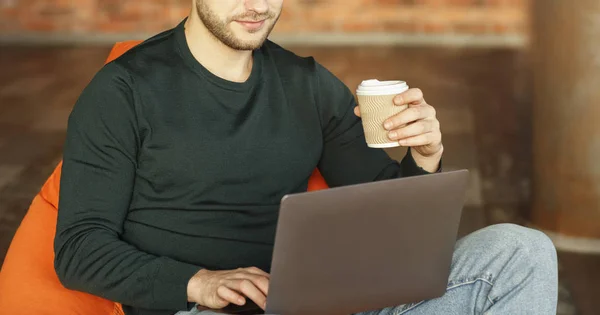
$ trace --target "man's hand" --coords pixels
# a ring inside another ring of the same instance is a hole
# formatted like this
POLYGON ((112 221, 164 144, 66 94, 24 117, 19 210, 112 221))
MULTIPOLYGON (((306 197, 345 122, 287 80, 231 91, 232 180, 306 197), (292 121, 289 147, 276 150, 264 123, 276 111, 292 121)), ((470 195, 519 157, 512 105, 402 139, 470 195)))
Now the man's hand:
MULTIPOLYGON (((420 89, 410 89, 394 97, 394 106, 405 106, 406 108, 395 116, 391 117, 384 122, 384 128, 389 131, 388 136, 391 140, 396 141, 402 146, 411 147, 411 152, 418 165, 430 172, 434 172, 438 169, 443 150, 442 139, 440 128, 440 124, 437 118, 435 109, 424 100, 423 94, 420 89)), ((354 110, 355 114, 360 117, 360 111, 358 105, 354 110)))
POLYGON ((263 309, 266 307, 266 297, 268 293, 269 281, 269 274, 255 267, 243 268, 235 270, 217 271, 201 270, 192 277, 188 283, 187 292, 189 302, 194 302, 201 306, 211 309, 222 309, 230 304, 243 305, 246 303, 246 297, 251 299, 256 304, 263 309))

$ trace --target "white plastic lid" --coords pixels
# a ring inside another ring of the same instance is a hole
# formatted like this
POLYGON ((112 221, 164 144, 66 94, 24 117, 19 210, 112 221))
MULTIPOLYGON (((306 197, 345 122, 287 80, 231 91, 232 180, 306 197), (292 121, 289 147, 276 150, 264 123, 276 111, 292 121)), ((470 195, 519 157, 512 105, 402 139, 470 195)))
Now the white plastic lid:
POLYGON ((374 79, 362 81, 357 90, 357 95, 382 95, 399 94, 409 89, 407 83, 403 81, 381 81, 374 79))

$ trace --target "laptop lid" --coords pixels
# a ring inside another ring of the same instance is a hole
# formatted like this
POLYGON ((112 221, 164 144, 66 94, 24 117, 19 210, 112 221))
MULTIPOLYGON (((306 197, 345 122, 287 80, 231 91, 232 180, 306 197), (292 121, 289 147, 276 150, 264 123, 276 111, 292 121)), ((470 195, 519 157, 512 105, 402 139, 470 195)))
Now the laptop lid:
POLYGON ((468 170, 455 171, 347 186, 285 196, 281 203, 272 261, 270 285, 266 313, 289 315, 349 314, 363 311, 374 310, 439 297, 445 293, 454 246, 456 240, 468 179, 468 170))

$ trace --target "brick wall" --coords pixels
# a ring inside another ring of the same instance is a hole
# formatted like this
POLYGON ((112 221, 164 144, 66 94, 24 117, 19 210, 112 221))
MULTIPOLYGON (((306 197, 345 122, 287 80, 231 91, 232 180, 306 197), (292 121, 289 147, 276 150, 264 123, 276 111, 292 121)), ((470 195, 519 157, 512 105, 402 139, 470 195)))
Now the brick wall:
MULTIPOLYGON (((385 33, 466 35, 515 34, 520 35, 526 32, 528 0, 285 0, 283 16, 276 29, 277 35, 324 33, 385 33)), ((0 34, 31 34, 36 33, 87 34, 154 33, 173 26, 188 13, 191 0, 0 0, 0 34)))

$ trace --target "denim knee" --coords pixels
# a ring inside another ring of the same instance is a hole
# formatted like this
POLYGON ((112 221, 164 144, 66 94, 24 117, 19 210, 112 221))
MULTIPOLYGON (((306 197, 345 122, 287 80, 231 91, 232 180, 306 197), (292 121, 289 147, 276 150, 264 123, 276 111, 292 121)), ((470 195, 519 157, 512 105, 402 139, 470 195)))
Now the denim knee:
POLYGON ((505 252, 519 253, 521 255, 525 255, 526 260, 530 262, 531 266, 540 267, 555 268, 557 261, 557 256, 556 249, 552 241, 547 235, 540 231, 514 224, 497 224, 485 228, 481 230, 483 236, 494 248, 499 249, 505 252))

